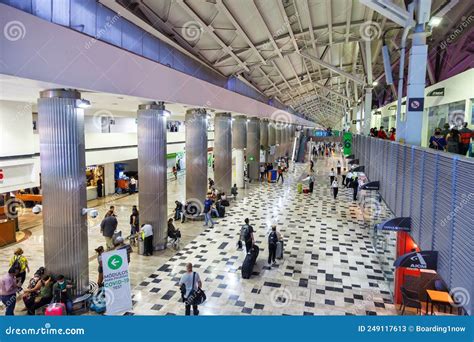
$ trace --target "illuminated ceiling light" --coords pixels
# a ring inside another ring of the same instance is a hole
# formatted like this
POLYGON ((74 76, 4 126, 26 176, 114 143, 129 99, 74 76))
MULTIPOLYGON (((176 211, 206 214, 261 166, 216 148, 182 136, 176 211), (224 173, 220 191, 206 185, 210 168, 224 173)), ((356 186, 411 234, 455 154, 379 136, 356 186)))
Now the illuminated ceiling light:
POLYGON ((90 101, 83 99, 80 99, 76 100, 76 107, 79 108, 84 108, 82 109, 89 108, 91 106, 90 101))
POLYGON ((374 87, 378 85, 378 81, 374 80, 376 81, 373 81, 372 85, 374 86, 374 87))
POLYGON ((432 27, 437 27, 441 24, 442 20, 442 17, 433 16, 433 18, 432 16, 428 24, 428 25, 432 27))

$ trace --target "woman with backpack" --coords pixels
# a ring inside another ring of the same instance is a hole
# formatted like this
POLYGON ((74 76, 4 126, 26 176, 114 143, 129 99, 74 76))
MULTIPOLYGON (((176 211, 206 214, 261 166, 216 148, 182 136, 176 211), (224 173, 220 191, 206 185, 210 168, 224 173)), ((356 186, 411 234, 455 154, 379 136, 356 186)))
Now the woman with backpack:
POLYGON ((26 278, 26 272, 30 271, 27 258, 23 255, 24 251, 20 248, 17 248, 15 251, 13 256, 10 261, 9 266, 11 268, 15 268, 19 270, 17 277, 18 282, 18 286, 21 287, 24 282, 26 278))

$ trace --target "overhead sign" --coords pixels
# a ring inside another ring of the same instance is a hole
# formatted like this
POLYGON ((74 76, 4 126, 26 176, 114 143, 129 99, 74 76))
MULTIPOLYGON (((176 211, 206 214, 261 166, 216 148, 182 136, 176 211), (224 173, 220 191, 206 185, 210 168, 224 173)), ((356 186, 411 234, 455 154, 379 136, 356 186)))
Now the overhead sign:
POLYGON ((345 132, 343 135, 343 154, 346 155, 351 155, 352 151, 352 133, 348 132, 345 132))
POLYGON ((358 166, 351 170, 353 172, 365 172, 365 167, 363 166, 358 166))
POLYGON ((361 188, 363 190, 379 190, 380 188, 380 182, 378 181, 372 181, 374 182, 369 182, 362 185, 361 188))
POLYGON ((424 269, 437 270, 437 266, 438 252, 436 251, 421 251, 419 252, 411 252, 403 255, 396 259, 394 263, 394 267, 402 267, 414 269, 424 269))
POLYGON ((409 98, 408 101, 408 111, 417 112, 422 112, 424 108, 424 98, 409 98))
POLYGON ((359 159, 353 159, 349 161, 348 164, 351 165, 355 164, 359 164, 359 159))
POLYGON ((393 218, 379 224, 374 227, 378 230, 399 231, 403 231, 407 232, 411 231, 411 217, 396 217, 398 218, 393 218))
POLYGON ((426 95, 429 96, 433 96, 431 97, 438 96, 444 96, 445 94, 445 89, 443 86, 442 88, 438 88, 431 91, 426 95))
POLYGON ((127 253, 126 249, 121 249, 102 253, 102 260, 104 280, 105 295, 106 313, 108 315, 114 315, 121 314, 132 309, 132 303, 130 281, 127 253))
POLYGON ((357 120, 352 120, 352 124, 354 125, 357 124, 357 120))

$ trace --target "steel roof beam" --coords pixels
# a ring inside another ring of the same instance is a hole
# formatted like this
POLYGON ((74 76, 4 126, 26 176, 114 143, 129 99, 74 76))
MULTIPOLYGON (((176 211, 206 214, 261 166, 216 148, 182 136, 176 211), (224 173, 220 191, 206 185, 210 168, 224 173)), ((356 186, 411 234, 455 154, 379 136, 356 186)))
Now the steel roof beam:
POLYGON ((365 81, 338 68, 330 64, 323 61, 316 57, 309 55, 307 52, 303 51, 299 54, 304 57, 312 60, 324 67, 335 72, 336 73, 342 76, 352 80, 357 83, 363 85, 365 85, 365 81))
POLYGON ((220 45, 225 52, 231 56, 238 64, 243 69, 248 72, 249 69, 245 62, 241 61, 239 57, 235 55, 231 48, 220 39, 215 33, 215 29, 211 25, 207 25, 194 11, 194 10, 185 3, 184 0, 176 0, 176 3, 184 9, 193 19, 197 21, 200 26, 220 45))

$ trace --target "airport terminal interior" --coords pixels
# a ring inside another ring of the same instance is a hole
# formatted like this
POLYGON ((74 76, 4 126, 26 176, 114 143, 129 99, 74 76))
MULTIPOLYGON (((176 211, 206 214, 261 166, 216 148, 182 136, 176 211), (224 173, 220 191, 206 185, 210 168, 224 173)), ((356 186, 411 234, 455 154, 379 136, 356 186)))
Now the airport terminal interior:
POLYGON ((471 185, 474 168, 474 8, 473 1, 447 0, 0 0, 0 315, 428 315, 457 316, 474 314, 474 190, 471 185))

